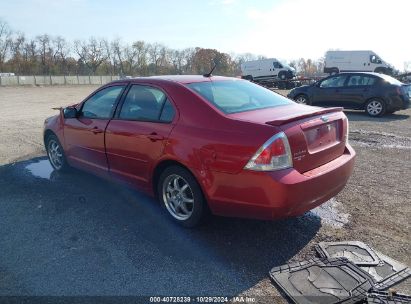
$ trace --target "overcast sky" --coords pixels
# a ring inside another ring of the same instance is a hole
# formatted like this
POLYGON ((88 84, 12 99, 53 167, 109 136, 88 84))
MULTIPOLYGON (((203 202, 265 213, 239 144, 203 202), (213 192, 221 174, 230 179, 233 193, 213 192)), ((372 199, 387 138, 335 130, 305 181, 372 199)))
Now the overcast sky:
POLYGON ((366 0, 290 0, 286 1, 262 0, 146 0, 0 0, 0 17, 9 23, 14 30, 24 32, 30 37, 45 33, 62 36, 70 40, 87 38, 91 36, 109 38, 121 38, 125 42, 140 40, 163 43, 172 48, 199 47, 213 48, 230 53, 241 53, 248 52, 288 60, 297 59, 302 57, 316 59, 323 56, 328 49, 354 50, 373 50, 386 61, 403 70, 405 61, 411 61, 411 0, 370 1, 366 0))

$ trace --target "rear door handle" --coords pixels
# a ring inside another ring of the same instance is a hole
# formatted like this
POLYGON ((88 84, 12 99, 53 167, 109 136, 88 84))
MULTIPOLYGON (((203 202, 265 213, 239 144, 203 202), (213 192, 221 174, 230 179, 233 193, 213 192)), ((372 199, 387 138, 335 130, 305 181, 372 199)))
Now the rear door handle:
POLYGON ((95 127, 91 130, 94 134, 102 133, 105 132, 97 127, 95 127))
POLYGON ((148 138, 152 141, 163 140, 164 138, 163 136, 158 134, 154 132, 150 134, 149 133, 148 138))

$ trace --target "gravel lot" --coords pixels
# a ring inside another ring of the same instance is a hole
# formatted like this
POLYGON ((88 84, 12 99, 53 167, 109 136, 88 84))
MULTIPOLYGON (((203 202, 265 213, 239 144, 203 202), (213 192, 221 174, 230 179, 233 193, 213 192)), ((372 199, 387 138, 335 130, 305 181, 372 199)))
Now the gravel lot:
MULTIPOLYGON (((377 250, 403 263, 411 265, 410 203, 411 199, 411 109, 373 120, 361 112, 347 111, 350 122, 350 141, 357 153, 355 171, 346 188, 324 207, 299 218, 273 222, 265 222, 236 219, 215 218, 207 225, 195 230, 188 230, 177 227, 167 220, 160 207, 150 198, 119 185, 111 184, 87 174, 75 171, 65 175, 52 173, 50 179, 35 177, 26 167, 38 163, 47 166, 42 140, 42 128, 44 119, 56 112, 51 107, 76 103, 97 87, 87 86, 60 87, 0 87, 0 245, 0 295, 172 295, 176 296, 189 295, 217 296, 241 294, 259 298, 263 302, 283 302, 268 278, 268 272, 273 266, 314 256, 313 245, 321 241, 359 240, 367 243, 377 250)), ((396 288, 402 292, 411 294, 411 285, 409 280, 396 288)))

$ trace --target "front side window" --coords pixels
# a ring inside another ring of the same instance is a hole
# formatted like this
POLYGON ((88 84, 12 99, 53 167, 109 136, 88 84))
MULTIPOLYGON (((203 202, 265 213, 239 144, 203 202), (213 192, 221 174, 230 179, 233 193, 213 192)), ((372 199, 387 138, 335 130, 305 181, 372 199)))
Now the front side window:
POLYGON ((343 87, 347 76, 343 75, 338 75, 340 76, 335 76, 324 80, 320 83, 320 87, 323 88, 324 88, 343 87))
POLYGON ((248 81, 236 80, 225 80, 221 81, 212 81, 192 83, 186 85, 191 89, 200 95, 223 112, 228 114, 233 113, 255 110, 280 106, 293 103, 286 98, 269 90, 248 81))
POLYGON ((375 78, 373 77, 358 75, 353 75, 355 76, 351 76, 348 82, 348 86, 370 86, 374 84, 375 80, 375 78))
POLYGON ((371 63, 380 64, 383 62, 381 60, 378 56, 374 55, 370 55, 370 61, 371 63))
POLYGON ((84 104, 81 111, 81 117, 87 118, 100 119, 107 119, 111 118, 112 112, 116 101, 125 86, 112 86, 99 91, 87 100, 84 104))
POLYGON ((283 68, 283 66, 278 62, 273 62, 274 69, 275 68, 283 68))
POLYGON ((149 86, 139 85, 133 85, 130 89, 125 99, 119 115, 120 119, 128 120, 149 121, 154 121, 171 122, 175 115, 174 109, 167 97, 161 90, 149 86))

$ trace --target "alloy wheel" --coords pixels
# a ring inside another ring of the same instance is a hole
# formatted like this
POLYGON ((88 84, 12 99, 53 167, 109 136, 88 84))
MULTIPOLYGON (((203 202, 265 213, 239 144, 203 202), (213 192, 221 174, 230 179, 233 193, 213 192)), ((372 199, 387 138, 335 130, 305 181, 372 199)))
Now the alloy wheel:
POLYGON ((48 147, 47 152, 51 163, 56 170, 60 170, 63 166, 64 162, 63 155, 60 145, 56 140, 52 139, 50 139, 48 143, 48 147))
POLYGON ((173 174, 166 177, 163 183, 162 192, 163 201, 168 211, 172 216, 178 220, 182 221, 190 218, 193 212, 194 206, 194 198, 192 190, 190 186, 186 180, 182 177, 176 174, 173 174))
POLYGON ((382 105, 381 101, 377 100, 372 100, 374 101, 369 102, 366 109, 369 114, 373 116, 377 116, 381 113, 383 109, 383 105, 382 105))
POLYGON ((299 96, 295 99, 296 103, 301 104, 307 104, 307 98, 305 96, 301 95, 299 96))

